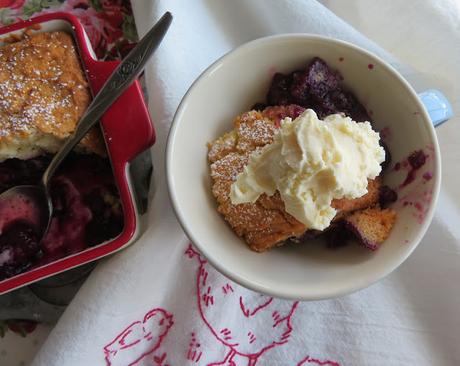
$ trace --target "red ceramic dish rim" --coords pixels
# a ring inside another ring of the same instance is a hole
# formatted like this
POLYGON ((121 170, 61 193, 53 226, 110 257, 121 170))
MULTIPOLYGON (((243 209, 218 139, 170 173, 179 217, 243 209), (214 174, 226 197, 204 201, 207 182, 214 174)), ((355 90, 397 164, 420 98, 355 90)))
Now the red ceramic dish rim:
MULTIPOLYGON (((123 209, 124 221, 124 227, 122 233, 112 240, 99 245, 4 280, 0 282, 0 294, 4 293, 39 280, 75 267, 95 260, 119 250, 133 242, 139 234, 139 225, 138 212, 133 195, 127 169, 130 161, 140 153, 153 145, 155 138, 154 128, 138 82, 136 81, 109 109, 100 120, 109 156, 111 160, 116 183, 118 188, 123 209)), ((13 24, 0 29, 0 36, 36 25, 56 20, 65 21, 69 23, 73 30, 75 40, 79 49, 82 65, 86 71, 91 90, 94 94, 102 87, 105 81, 119 63, 118 61, 97 61, 92 55, 92 50, 83 27, 76 17, 67 13, 58 12, 43 15, 13 24)))

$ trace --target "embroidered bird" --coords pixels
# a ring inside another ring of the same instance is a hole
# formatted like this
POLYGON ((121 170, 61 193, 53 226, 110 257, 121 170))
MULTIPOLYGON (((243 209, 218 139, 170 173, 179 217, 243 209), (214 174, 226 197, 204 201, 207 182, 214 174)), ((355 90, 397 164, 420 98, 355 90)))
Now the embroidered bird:
POLYGON ((237 285, 219 273, 210 265, 190 246, 186 253, 189 257, 198 259, 199 267, 196 281, 199 312, 203 320, 217 339, 228 347, 228 352, 222 361, 210 363, 206 366, 236 366, 239 359, 246 358, 248 366, 255 366, 258 358, 266 351, 274 347, 287 343, 292 330, 291 319, 298 303, 274 298, 252 292, 237 285))
POLYGON ((110 343, 104 347, 105 358, 107 366, 130 366, 134 365, 144 357, 155 351, 159 346, 173 324, 173 316, 159 307, 148 312, 142 320, 134 322, 125 329, 110 343))

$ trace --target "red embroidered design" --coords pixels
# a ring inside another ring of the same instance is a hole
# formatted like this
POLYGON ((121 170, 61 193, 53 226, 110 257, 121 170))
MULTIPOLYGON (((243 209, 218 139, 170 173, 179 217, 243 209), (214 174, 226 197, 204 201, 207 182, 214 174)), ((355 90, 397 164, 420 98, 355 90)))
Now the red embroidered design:
POLYGON ((197 258, 199 266, 196 282, 198 305, 199 312, 204 322, 219 341, 230 349, 223 360, 219 362, 210 363, 206 366, 236 366, 235 358, 247 358, 247 366, 255 366, 259 357, 266 351, 274 347, 287 343, 292 330, 291 320, 298 303, 275 299, 264 295, 253 293, 235 284, 214 270, 200 255, 190 244, 185 253, 189 258, 197 258), (232 314, 232 324, 225 327, 219 327, 226 313, 232 314))
POLYGON ((199 348, 201 347, 200 343, 197 340, 194 332, 192 332, 191 335, 191 340, 189 344, 189 348, 188 349, 186 358, 197 363, 198 363, 202 355, 202 353, 199 348))
MULTIPOLYGON (((164 338, 173 324, 173 316, 165 310, 160 308, 156 308, 147 312, 142 320, 136 321, 131 324, 125 329, 110 343, 104 347, 105 358, 107 366, 130 366, 134 365, 146 356, 150 354, 159 348, 164 338)), ((157 366, 169 366, 163 363, 166 357, 166 353, 152 358, 157 366)))
POLYGON ((222 289, 225 295, 226 294, 229 292, 234 292, 234 291, 232 287, 228 282, 225 286, 222 286, 222 289))
POLYGON ((170 366, 170 365, 166 363, 162 363, 166 361, 167 354, 165 353, 164 353, 158 356, 154 355, 153 357, 153 361, 155 366, 170 366))
POLYGON ((308 364, 313 364, 323 366, 340 366, 340 364, 338 362, 327 360, 322 361, 318 359, 312 358, 310 356, 306 356, 303 360, 298 363, 297 366, 305 366, 308 364))

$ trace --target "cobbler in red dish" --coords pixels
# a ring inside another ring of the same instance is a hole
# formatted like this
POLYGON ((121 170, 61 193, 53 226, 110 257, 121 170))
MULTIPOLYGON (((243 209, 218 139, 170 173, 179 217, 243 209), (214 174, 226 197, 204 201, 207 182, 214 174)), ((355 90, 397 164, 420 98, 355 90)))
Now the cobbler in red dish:
MULTIPOLYGON (((0 47, 0 193, 16 185, 37 184, 53 155, 72 132, 91 101, 91 94, 71 36, 63 32, 25 33, 22 39, 0 47)), ((34 225, 34 214, 26 203, 20 199, 9 207, 1 209, 0 226, 0 280, 78 252, 118 236, 123 228, 123 218, 121 205, 102 137, 99 129, 93 129, 76 148, 74 153, 68 157, 51 181, 51 192, 54 208, 53 216, 48 231, 42 240, 38 238, 34 225)))

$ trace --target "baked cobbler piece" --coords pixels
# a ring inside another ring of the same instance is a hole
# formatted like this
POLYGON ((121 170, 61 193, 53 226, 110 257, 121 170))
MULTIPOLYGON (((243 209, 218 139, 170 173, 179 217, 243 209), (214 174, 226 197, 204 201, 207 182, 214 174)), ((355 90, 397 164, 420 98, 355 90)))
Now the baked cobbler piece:
MULTIPOLYGON (((275 74, 265 103, 257 103, 251 111, 243 113, 233 121, 233 130, 223 135, 208 145, 208 157, 212 182, 212 192, 217 202, 217 210, 226 220, 237 235, 243 237, 252 250, 259 252, 290 242, 302 242, 319 235, 327 235, 332 246, 337 246, 338 239, 342 242, 354 237, 370 250, 376 250, 389 235, 396 219, 396 212, 387 206, 396 200, 396 193, 387 186, 383 186, 381 176, 368 180, 367 193, 355 199, 344 198, 332 200, 331 205, 337 212, 329 227, 321 231, 311 229, 286 212, 284 203, 278 191, 270 196, 264 193, 254 202, 234 204, 231 199, 231 187, 248 164, 251 154, 259 152, 263 147, 272 143, 282 120, 287 117, 294 120, 308 108, 313 109, 323 118, 331 114, 340 113, 351 117, 357 121, 370 120, 367 112, 352 93, 342 88, 339 74, 331 70, 323 60, 315 57, 306 69, 287 74, 275 74)), ((388 165, 390 154, 385 154, 386 160, 381 164, 383 168, 388 165)))
MULTIPOLYGON (((55 153, 66 139, 74 130, 76 125, 90 103, 91 95, 71 36, 63 32, 53 32, 51 33, 42 33, 26 36, 23 40, 0 47, 0 162, 10 158, 28 159, 46 153, 55 153)), ((102 137, 97 129, 93 129, 82 141, 78 148, 80 152, 91 152, 103 155, 105 151, 102 137)))
MULTIPOLYGON (((55 152, 72 132, 91 101, 91 94, 71 36, 63 32, 28 34, 16 42, 0 47, 0 193, 16 185, 37 184, 55 152)), ((123 214, 110 163, 106 156, 104 142, 99 129, 92 129, 56 173, 51 182, 54 210, 49 230, 40 242, 33 224, 22 217, 0 217, 0 280, 80 251, 118 236, 123 229, 123 214)))

